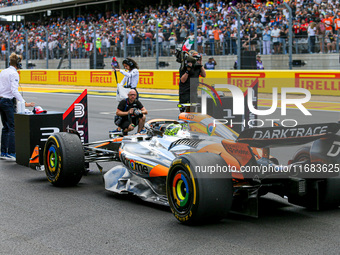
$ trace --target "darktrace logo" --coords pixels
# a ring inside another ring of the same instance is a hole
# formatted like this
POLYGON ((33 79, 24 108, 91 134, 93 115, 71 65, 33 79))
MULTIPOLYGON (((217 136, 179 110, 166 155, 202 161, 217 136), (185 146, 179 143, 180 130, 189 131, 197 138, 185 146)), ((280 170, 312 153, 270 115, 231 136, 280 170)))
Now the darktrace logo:
POLYGON ((283 128, 279 128, 271 130, 256 130, 253 135, 252 139, 279 139, 293 137, 301 137, 314 136, 319 135, 326 134, 328 126, 327 125, 325 126, 308 127, 292 128, 285 129, 283 128))

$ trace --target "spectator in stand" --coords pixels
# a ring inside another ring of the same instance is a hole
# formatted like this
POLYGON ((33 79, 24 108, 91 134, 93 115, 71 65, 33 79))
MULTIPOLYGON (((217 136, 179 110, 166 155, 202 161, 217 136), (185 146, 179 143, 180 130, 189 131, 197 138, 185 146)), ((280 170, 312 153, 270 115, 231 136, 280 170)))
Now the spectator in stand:
POLYGON ((16 54, 21 55, 24 53, 24 47, 22 42, 21 41, 17 44, 16 49, 16 54))
POLYGON ((89 41, 90 42, 85 41, 85 46, 84 44, 85 50, 85 57, 89 57, 91 52, 92 52, 93 46, 93 44, 89 41))
POLYGON ((316 36, 315 38, 316 34, 316 24, 315 22, 311 22, 308 26, 307 33, 308 33, 308 37, 310 49, 310 53, 315 53, 315 48, 316 36))
POLYGON ((207 32, 207 36, 209 41, 210 51, 210 55, 214 55, 215 49, 215 43, 214 38, 213 27, 211 26, 209 26, 209 28, 207 32))
POLYGON ((226 54, 232 54, 231 49, 231 31, 229 26, 228 25, 224 33, 224 41, 226 45, 225 46, 227 49, 226 54))
POLYGON ((327 47, 328 53, 332 53, 336 52, 336 42, 335 38, 333 34, 333 32, 329 32, 329 34, 328 32, 325 38, 325 40, 327 47))
POLYGON ((102 44, 102 51, 104 55, 104 57, 108 57, 109 53, 108 55, 108 51, 110 47, 110 43, 108 38, 105 34, 103 37, 102 44))
POLYGON ((99 53, 101 56, 102 52, 102 45, 101 38, 99 37, 97 37, 96 41, 96 45, 97 55, 99 53))
POLYGON ((339 12, 336 16, 336 18, 334 20, 335 31, 336 35, 339 35, 340 23, 340 14, 339 12))
POLYGON ((204 37, 203 39, 202 33, 199 32, 197 38, 197 46, 198 52, 199 54, 203 54, 203 41, 204 37))
POLYGON ((286 46, 286 40, 288 37, 288 35, 289 29, 284 26, 286 25, 282 25, 280 32, 280 46, 282 49, 282 54, 286 54, 287 53, 286 46))
POLYGON ((184 42, 188 34, 188 32, 185 26, 186 25, 182 25, 180 31, 179 30, 180 34, 180 41, 178 42, 182 43, 184 42))
MULTIPOLYGON (((220 40, 219 45, 219 49, 221 50, 222 49, 224 45, 223 46, 224 38, 224 32, 220 30, 219 33, 219 42, 220 40)), ((219 51, 221 55, 222 53, 223 55, 223 52, 219 51)))
POLYGON ((262 36, 263 46, 263 55, 265 55, 270 54, 270 50, 271 36, 271 32, 269 28, 269 26, 266 26, 264 31, 263 32, 262 36))
POLYGON ((326 29, 325 33, 327 36, 327 34, 332 32, 333 30, 333 17, 331 17, 331 13, 329 11, 326 15, 326 18, 321 21, 322 22, 325 24, 325 29, 326 29))
POLYGON ((280 50, 280 30, 277 25, 274 25, 274 27, 272 31, 271 32, 271 36, 273 44, 274 52, 273 54, 279 54, 280 50))
POLYGON ((256 32, 258 39, 260 35, 262 38, 262 33, 264 28, 262 23, 260 23, 258 18, 256 18, 252 26, 253 27, 255 28, 255 32, 256 32))
POLYGON ((252 51, 256 51, 257 41, 258 41, 257 36, 257 32, 256 34, 255 28, 251 27, 250 26, 249 31, 250 43, 250 50, 252 51))
POLYGON ((115 35, 114 33, 114 45, 115 51, 114 55, 116 56, 120 56, 121 50, 121 44, 122 42, 120 33, 116 33, 115 35))
POLYGON ((301 19, 301 24, 300 29, 301 27, 301 32, 300 34, 302 39, 308 38, 308 32, 307 32, 309 24, 305 22, 307 21, 305 19, 301 19))
POLYGON ((176 48, 177 38, 174 32, 171 32, 171 34, 169 38, 170 52, 171 55, 174 55, 176 51, 176 48))
POLYGON ((234 29, 231 34, 230 36, 231 38, 231 47, 232 53, 230 53, 236 55, 237 53, 237 46, 236 42, 237 38, 237 28, 234 28, 234 29))
MULTIPOLYGON (((163 56, 163 46, 164 36, 162 32, 160 31, 159 30, 158 37, 158 42, 159 52, 160 56, 163 56)), ((155 33, 154 38, 156 41, 156 38, 157 34, 155 33)))
POLYGON ((78 52, 78 58, 83 58, 83 46, 81 38, 77 39, 76 41, 78 52))
MULTIPOLYGON (((70 26, 71 37, 74 39, 72 48, 74 53, 73 57, 81 57, 80 50, 84 50, 85 40, 92 43, 93 33, 93 26, 89 25, 90 22, 97 26, 97 37, 101 37, 103 50, 105 49, 104 39, 109 38, 111 48, 108 54, 122 56, 123 26, 119 21, 120 18, 126 22, 128 30, 134 35, 138 32, 142 36, 143 44, 147 46, 147 51, 151 53, 151 42, 154 38, 155 28, 154 20, 149 16, 157 18, 158 22, 163 26, 162 30, 167 29, 163 34, 164 38, 163 44, 167 43, 170 36, 170 31, 175 32, 177 39, 177 43, 183 42, 189 31, 194 32, 194 19, 188 14, 192 11, 199 14, 198 27, 203 37, 209 40, 209 30, 216 25, 218 30, 222 30, 218 37, 214 34, 214 45, 210 44, 210 50, 206 54, 221 54, 219 48, 224 39, 227 43, 227 49, 231 49, 230 40, 232 33, 228 33, 228 25, 234 35, 234 28, 238 26, 235 17, 230 7, 221 1, 202 1, 190 7, 182 4, 178 7, 171 5, 167 8, 148 6, 137 11, 125 11, 120 15, 107 11, 94 11, 90 14, 85 13, 74 18, 49 17, 36 23, 26 22, 25 26, 30 44, 30 58, 45 58, 45 51, 38 51, 41 46, 41 40, 46 39, 50 48, 50 41, 58 43, 55 51, 51 57, 59 57, 67 45, 65 26, 70 26), (39 26, 43 23, 50 33, 47 37, 39 26), (112 36, 119 38, 113 45, 112 36), (76 42, 81 39, 81 48, 76 42), (114 54, 113 48, 117 50, 114 54), (150 32, 149 36, 144 35, 150 32)), ((281 6, 283 0, 273 1, 237 1, 233 0, 232 4, 241 14, 241 31, 245 30, 247 35, 252 27, 256 32, 258 40, 261 37, 265 26, 274 27, 288 26, 289 12, 281 6)), ((287 1, 293 11, 292 18, 301 21, 301 25, 297 20, 294 24, 295 41, 299 40, 301 36, 307 38, 309 23, 319 17, 325 26, 325 34, 331 32, 334 26, 337 32, 339 26, 336 22, 340 24, 339 20, 333 20, 332 16, 340 11, 340 6, 337 1, 329 0, 287 1)), ((11 49, 16 50, 17 45, 25 37, 16 23, 9 25, 0 25, 0 40, 4 40, 7 45, 6 31, 10 32, 11 49)), ((316 29, 316 35, 324 38, 323 32, 316 29)), ((17 0, 13 3, 18 4, 22 0, 17 0)), ((280 39, 283 36, 280 30, 280 39)))
POLYGON ((294 36, 297 42, 298 39, 300 39, 301 31, 301 29, 299 21, 295 19, 293 22, 293 30, 294 36))
POLYGON ((216 23, 214 26, 214 28, 212 32, 214 37, 214 41, 215 55, 219 55, 220 53, 220 40, 219 36, 221 31, 217 25, 216 23))
POLYGON ((127 36, 127 47, 128 47, 127 51, 129 56, 133 56, 135 55, 134 50, 135 52, 134 45, 134 39, 135 35, 132 30, 130 30, 127 36))
POLYGON ((1 44, 1 60, 5 60, 6 56, 6 42, 4 39, 1 44))
POLYGON ((135 51, 137 56, 141 56, 141 52, 142 42, 143 39, 139 32, 137 30, 136 35, 134 38, 135 46, 135 51))
POLYGON ((325 36, 326 32, 324 31, 326 31, 325 24, 319 19, 317 20, 318 24, 316 26, 316 34, 318 37, 318 38, 320 45, 320 53, 324 53, 325 51, 325 46, 324 48, 325 40, 325 36))
POLYGON ((150 30, 148 30, 145 34, 145 41, 147 52, 147 56, 150 56, 152 54, 151 49, 153 48, 151 48, 153 36, 150 30))

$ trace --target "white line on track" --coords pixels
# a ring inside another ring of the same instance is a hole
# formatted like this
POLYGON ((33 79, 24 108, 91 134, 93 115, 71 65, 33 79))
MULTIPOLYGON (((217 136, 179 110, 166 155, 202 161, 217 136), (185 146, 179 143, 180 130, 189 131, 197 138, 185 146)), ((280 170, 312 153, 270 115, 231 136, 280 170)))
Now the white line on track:
MULTIPOLYGON (((25 92, 24 94, 28 93, 35 94, 41 94, 58 95, 76 96, 78 96, 82 93, 77 94, 77 93, 70 94, 68 93, 57 93, 39 92, 25 92)), ((158 99, 146 98, 142 98, 143 101, 151 101, 168 102, 178 102, 178 100, 170 100, 158 99)), ((86 96, 90 97, 94 97, 111 99, 111 100, 114 99, 115 101, 115 96, 105 95, 93 95, 89 94, 86 96)))

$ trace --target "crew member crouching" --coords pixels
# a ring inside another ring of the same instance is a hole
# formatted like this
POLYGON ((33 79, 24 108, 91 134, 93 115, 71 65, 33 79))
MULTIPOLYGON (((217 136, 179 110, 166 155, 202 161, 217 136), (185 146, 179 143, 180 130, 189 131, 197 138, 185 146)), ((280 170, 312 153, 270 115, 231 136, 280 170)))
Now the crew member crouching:
POLYGON ((144 127, 147 111, 140 101, 136 99, 138 93, 133 89, 131 89, 128 94, 128 98, 124 100, 120 101, 116 112, 115 123, 118 127, 116 131, 123 131, 123 135, 127 135, 128 132, 131 131, 138 125, 138 129, 137 133, 140 133, 144 127))

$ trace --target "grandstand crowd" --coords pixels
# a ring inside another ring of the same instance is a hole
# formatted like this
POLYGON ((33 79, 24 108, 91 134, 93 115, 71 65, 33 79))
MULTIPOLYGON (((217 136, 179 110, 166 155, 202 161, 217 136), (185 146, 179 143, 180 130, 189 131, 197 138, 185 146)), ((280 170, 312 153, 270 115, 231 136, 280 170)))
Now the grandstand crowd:
MULTIPOLYGON (((175 49, 187 41, 192 44, 195 30, 194 19, 190 14, 191 12, 198 16, 197 31, 198 52, 204 55, 220 55, 237 54, 237 16, 232 9, 233 5, 241 15, 240 28, 241 45, 243 50, 254 50, 261 54, 287 54, 288 25, 289 13, 282 2, 286 2, 292 8, 294 53, 329 53, 338 50, 338 35, 340 24, 340 5, 339 0, 312 0, 276 1, 267 0, 237 1, 186 1, 178 6, 170 5, 164 6, 160 5, 148 6, 122 11, 118 14, 110 11, 90 13, 79 15, 75 18, 47 17, 48 19, 35 22, 17 23, 10 25, 0 25, 1 56, 3 60, 8 50, 7 35, 10 34, 10 52, 15 52, 31 59, 46 59, 46 47, 49 48, 49 59, 60 58, 68 49, 68 34, 67 25, 70 29, 70 50, 73 58, 87 58, 95 48, 106 57, 113 56, 122 56, 124 47, 123 42, 124 32, 122 20, 127 24, 127 56, 153 56, 155 51, 156 33, 156 26, 158 22, 159 32, 158 36, 159 50, 161 56, 170 56, 175 54, 175 49), (25 53, 25 36, 24 29, 28 32, 28 45, 29 51, 25 53), (94 26, 96 26, 97 41, 93 43, 94 33, 94 26), (45 26, 48 32, 47 36, 41 26, 45 26)), ((14 1, 7 0, 14 4, 25 4, 23 0, 14 1)))

